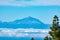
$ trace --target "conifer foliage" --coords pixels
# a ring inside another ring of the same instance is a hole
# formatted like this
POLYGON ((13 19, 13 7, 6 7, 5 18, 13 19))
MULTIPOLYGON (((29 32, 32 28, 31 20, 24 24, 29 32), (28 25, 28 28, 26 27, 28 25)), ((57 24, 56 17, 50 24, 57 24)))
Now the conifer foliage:
POLYGON ((34 38, 30 39, 33 40, 34 40, 34 38))
POLYGON ((60 40, 60 31, 59 20, 57 16, 55 15, 53 19, 52 27, 50 27, 50 30, 52 31, 49 31, 50 37, 45 37, 44 40, 60 40))

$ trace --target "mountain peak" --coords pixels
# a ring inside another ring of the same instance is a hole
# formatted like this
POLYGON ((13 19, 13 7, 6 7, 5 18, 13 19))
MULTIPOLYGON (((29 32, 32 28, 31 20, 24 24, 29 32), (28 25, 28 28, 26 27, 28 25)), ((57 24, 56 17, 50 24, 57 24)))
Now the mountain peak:
POLYGON ((33 18, 30 16, 28 16, 28 18, 33 18))
POLYGON ((28 19, 36 19, 34 18, 30 16, 29 16, 25 18, 28 19))
POLYGON ((27 17, 19 20, 14 21, 17 23, 20 24, 42 24, 44 23, 39 20, 30 16, 27 17))

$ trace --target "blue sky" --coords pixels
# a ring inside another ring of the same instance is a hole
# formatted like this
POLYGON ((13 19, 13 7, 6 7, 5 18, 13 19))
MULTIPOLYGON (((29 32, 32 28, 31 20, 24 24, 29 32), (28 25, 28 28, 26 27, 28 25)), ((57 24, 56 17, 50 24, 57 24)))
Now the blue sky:
POLYGON ((56 15, 60 18, 60 0, 0 0, 0 21, 13 21, 17 19, 21 19, 26 17, 31 16, 40 20, 45 23, 50 24, 52 21, 53 16, 56 15))

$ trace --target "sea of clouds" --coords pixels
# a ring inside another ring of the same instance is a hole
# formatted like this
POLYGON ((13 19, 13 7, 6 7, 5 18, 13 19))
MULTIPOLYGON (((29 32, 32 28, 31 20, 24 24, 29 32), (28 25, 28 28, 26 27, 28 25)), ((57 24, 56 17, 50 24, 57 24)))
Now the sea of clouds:
POLYGON ((48 33, 49 29, 28 29, 20 28, 14 29, 4 28, 0 28, 0 37, 42 37, 43 38, 48 35, 48 33))

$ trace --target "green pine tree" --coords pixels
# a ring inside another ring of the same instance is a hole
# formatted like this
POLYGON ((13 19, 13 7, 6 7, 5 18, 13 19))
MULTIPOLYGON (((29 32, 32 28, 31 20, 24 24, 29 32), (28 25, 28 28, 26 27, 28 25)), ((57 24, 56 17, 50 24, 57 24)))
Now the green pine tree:
POLYGON ((52 38, 47 36, 43 39, 46 40, 52 40, 52 38))
POLYGON ((47 35, 44 39, 45 40, 49 40, 47 35))
MULTIPOLYGON (((49 33, 52 38, 51 40, 60 40, 60 32, 59 21, 58 17, 55 15, 53 19, 52 27, 50 27, 51 31, 49 31, 49 33)), ((46 37, 45 36, 45 38, 46 38, 46 37)), ((49 39, 48 38, 48 40, 49 40, 49 39)))

